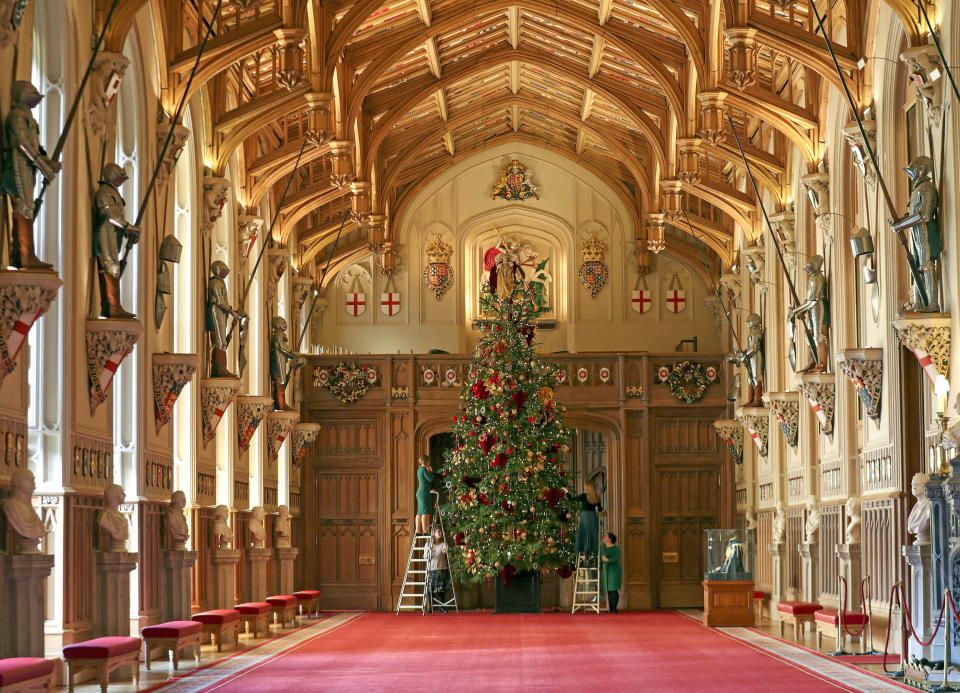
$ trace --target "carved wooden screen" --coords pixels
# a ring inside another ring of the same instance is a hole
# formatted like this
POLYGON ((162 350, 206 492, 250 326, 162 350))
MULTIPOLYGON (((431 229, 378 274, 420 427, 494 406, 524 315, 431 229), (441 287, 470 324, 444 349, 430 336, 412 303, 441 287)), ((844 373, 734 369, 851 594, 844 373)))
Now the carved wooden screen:
MULTIPOLYGON (((898 509, 898 500, 893 498, 864 502, 861 507, 863 576, 870 576, 872 580, 872 603, 876 607, 885 609, 888 605, 892 586, 901 576, 901 567, 899 530, 901 526, 898 509)), ((856 603, 858 596, 857 586, 851 586, 850 590, 851 600, 856 603)))
POLYGON ((160 615, 161 593, 161 571, 160 544, 158 540, 162 533, 161 518, 165 509, 163 504, 143 500, 139 505, 139 569, 137 573, 139 585, 139 618, 142 626, 158 622, 160 615))
POLYGON ((839 505, 821 507, 821 520, 819 536, 820 547, 819 564, 820 576, 819 585, 822 596, 834 601, 838 600, 839 594, 838 578, 839 572, 839 560, 836 555, 836 545, 843 542, 842 516, 843 506, 839 505))
POLYGON ((772 531, 773 511, 757 513, 756 546, 757 563, 755 567, 755 580, 758 587, 767 590, 772 590, 773 582, 772 556, 769 550, 769 546, 772 542, 772 531))
POLYGON ((68 539, 65 543, 65 560, 68 566, 68 574, 76 578, 66 591, 64 602, 64 621, 66 625, 71 626, 93 621, 94 616, 95 562, 94 549, 99 547, 92 546, 91 541, 99 543, 100 531, 96 523, 96 519, 102 505, 102 498, 78 495, 64 496, 65 515, 71 518, 70 525, 66 528, 68 539))
POLYGON ((786 570, 787 582, 787 598, 792 599, 799 599, 802 593, 801 576, 801 562, 797 547, 804 539, 803 527, 804 523, 804 510, 800 508, 787 510, 786 538, 785 536, 787 560, 786 570))

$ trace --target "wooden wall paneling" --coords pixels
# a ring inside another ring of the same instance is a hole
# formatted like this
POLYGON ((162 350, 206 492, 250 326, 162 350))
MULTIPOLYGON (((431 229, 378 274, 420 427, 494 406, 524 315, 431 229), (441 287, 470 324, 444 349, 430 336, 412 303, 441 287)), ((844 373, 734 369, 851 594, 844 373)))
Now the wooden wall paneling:
MULTIPOLYGON (((93 610, 95 582, 95 566, 94 551, 99 549, 102 543, 96 519, 102 504, 102 497, 69 494, 64 497, 64 511, 66 536, 64 561, 66 578, 64 582, 64 626, 79 633, 90 632, 93 626, 93 610)), ((85 638, 81 636, 74 639, 80 640, 85 638)))
MULTIPOLYGON (((266 588, 269 596, 280 592, 277 583, 278 578, 275 559, 266 561, 266 588)), ((265 547, 270 548, 274 548, 275 544, 275 538, 274 533, 276 516, 271 514, 266 514, 264 522, 266 532, 265 543, 265 547)))
POLYGON ((821 518, 819 536, 819 583, 821 594, 821 599, 836 605, 839 600, 839 587, 838 583, 839 569, 839 560, 836 555, 836 545, 843 542, 843 504, 824 506, 820 508, 821 518))
POLYGON ((772 533, 773 511, 757 512, 756 543, 756 552, 758 559, 755 568, 755 580, 757 587, 772 593, 773 581, 772 555, 768 549, 772 541, 772 533))
MULTIPOLYGON (((902 563, 899 559, 899 548, 901 544, 898 535, 898 530, 902 525, 900 514, 900 503, 898 498, 885 498, 875 500, 863 501, 861 508, 862 538, 862 566, 863 576, 870 576, 872 580, 871 591, 873 608, 884 610, 888 608, 892 587, 902 576, 902 563)), ((859 586, 850 586, 849 591, 849 600, 855 610, 859 604, 859 586)))
POLYGON ((192 608, 194 612, 207 610, 208 598, 209 558, 211 547, 211 531, 215 520, 214 509, 207 507, 195 507, 190 510, 191 518, 192 547, 197 553, 197 560, 193 569, 192 579, 192 608))
POLYGON ((412 407, 406 403, 401 407, 391 402, 388 436, 385 448, 388 452, 383 466, 385 497, 384 511, 380 516, 384 521, 381 531, 386 540, 381 546, 380 595, 381 608, 390 609, 396 604, 404 573, 412 535, 409 529, 414 517, 414 494, 418 454, 427 454, 429 438, 414 435, 415 420, 412 407), (414 449, 419 445, 421 450, 414 449))
POLYGON ((160 619, 161 589, 161 544, 159 540, 162 534, 162 517, 166 509, 165 503, 142 501, 138 505, 138 531, 139 563, 137 572, 139 601, 138 612, 141 627, 158 623, 160 619))
POLYGON ((235 588, 234 601, 237 603, 242 601, 241 596, 243 594, 244 578, 244 569, 246 561, 246 551, 251 542, 248 528, 249 514, 242 510, 231 513, 231 527, 233 531, 235 540, 232 548, 241 550, 242 554, 235 566, 235 588))
POLYGON ((804 528, 805 516, 804 507, 787 509, 787 518, 785 536, 785 542, 787 550, 787 565, 785 566, 787 578, 787 599, 792 600, 798 599, 802 596, 801 569, 801 561, 797 547, 805 538, 804 528))
POLYGON ((622 481, 620 485, 624 518, 622 548, 625 601, 633 608, 650 608, 654 605, 650 587, 653 581, 650 572, 650 551, 647 527, 647 509, 649 505, 649 479, 647 433, 648 412, 644 409, 624 411, 623 416, 622 456, 623 464, 622 481))

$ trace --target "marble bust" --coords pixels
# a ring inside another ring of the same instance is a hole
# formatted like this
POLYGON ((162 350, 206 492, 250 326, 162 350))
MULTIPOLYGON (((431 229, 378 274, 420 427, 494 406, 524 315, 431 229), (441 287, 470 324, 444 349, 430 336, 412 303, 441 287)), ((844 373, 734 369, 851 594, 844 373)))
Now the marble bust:
POLYGON ((908 533, 916 535, 913 545, 926 545, 930 543, 929 529, 930 525, 930 513, 931 509, 930 502, 925 495, 925 486, 929 479, 929 475, 922 473, 917 473, 912 477, 911 489, 916 501, 908 517, 907 524, 908 533))
POLYGON ((264 511, 262 506, 256 506, 251 511, 248 523, 248 530, 250 534, 251 544, 252 548, 264 548, 266 529, 264 523, 264 511))
POLYGON ((11 482, 12 494, 3 501, 3 509, 7 522, 17 535, 18 544, 20 553, 39 553, 39 543, 44 534, 44 527, 41 519, 32 505, 32 496, 35 490, 35 480, 34 475, 31 471, 24 469, 19 469, 12 474, 11 482))
POLYGON ((186 543, 189 538, 189 528, 184 513, 184 509, 186 505, 186 497, 183 491, 178 490, 173 493, 171 498, 170 505, 165 515, 165 521, 166 531, 172 543, 172 549, 177 550, 186 550, 186 543))
POLYGON ((745 513, 745 524, 746 522, 745 530, 755 530, 757 526, 757 521, 755 511, 748 509, 745 513))
POLYGON ((774 544, 783 543, 785 535, 785 525, 786 519, 784 502, 778 502, 772 523, 772 541, 774 544))
POLYGON ((123 501, 125 497, 124 489, 116 484, 111 484, 104 489, 104 506, 98 517, 98 525, 110 538, 109 547, 105 550, 112 551, 125 551, 129 533, 129 526, 126 517, 119 512, 118 507, 123 501))
POLYGON ((851 497, 847 501, 845 505, 846 522, 845 537, 846 544, 851 545, 860 543, 861 530, 860 519, 860 503, 858 498, 851 497))
POLYGON ((228 523, 229 513, 229 509, 224 505, 218 505, 215 509, 215 520, 213 528, 214 542, 215 547, 220 548, 230 548, 234 542, 234 535, 228 523))
POLYGON ((820 523, 820 515, 815 496, 812 495, 807 498, 806 505, 807 516, 804 527, 805 537, 805 542, 809 544, 814 544, 818 542, 819 529, 820 523))
POLYGON ((291 529, 289 508, 285 505, 280 505, 278 511, 278 516, 275 525, 276 548, 291 548, 291 529))

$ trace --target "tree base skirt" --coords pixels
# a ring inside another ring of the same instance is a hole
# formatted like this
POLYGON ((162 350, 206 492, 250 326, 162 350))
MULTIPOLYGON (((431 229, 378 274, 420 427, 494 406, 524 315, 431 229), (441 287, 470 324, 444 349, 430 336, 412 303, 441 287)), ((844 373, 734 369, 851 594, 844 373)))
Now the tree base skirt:
POLYGON ((541 604, 541 580, 539 572, 521 572, 514 575, 508 584, 504 583, 502 576, 497 576, 495 583, 495 614, 533 613, 542 613, 541 604))

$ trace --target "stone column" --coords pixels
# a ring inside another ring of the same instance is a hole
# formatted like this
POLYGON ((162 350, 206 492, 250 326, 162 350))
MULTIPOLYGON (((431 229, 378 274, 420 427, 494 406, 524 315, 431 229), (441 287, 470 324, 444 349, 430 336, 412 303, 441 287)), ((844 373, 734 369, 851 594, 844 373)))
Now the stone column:
POLYGON ((787 574, 785 562, 786 560, 786 544, 783 542, 770 543, 768 547, 772 557, 772 587, 770 611, 772 617, 779 621, 779 616, 776 606, 780 601, 787 601, 786 596, 787 574))
POLYGON ((244 563, 244 573, 243 588, 241 598, 244 602, 262 601, 268 596, 267 577, 267 561, 272 558, 273 550, 268 548, 248 548, 246 552, 244 563))
POLYGON ((3 556, 3 572, 5 584, 6 602, 3 606, 5 625, 7 629, 6 652, 0 653, 1 657, 44 657, 44 580, 50 575, 54 562, 54 556, 40 553, 24 553, 3 556))
MULTIPOLYGON (((860 612, 860 588, 862 576, 861 549, 860 544, 844 544, 836 544, 836 554, 841 564, 841 575, 845 578, 847 585, 847 611, 860 612)), ((839 597, 841 607, 843 603, 843 593, 839 597)))
POLYGON ((161 554, 162 569, 161 582, 161 617, 162 621, 183 620, 189 620, 191 616, 191 571, 197 559, 197 551, 175 550, 163 550, 161 554))
POLYGON ((299 552, 299 548, 276 548, 275 551, 277 562, 277 576, 276 581, 278 594, 292 594, 294 590, 294 580, 293 576, 294 566, 294 562, 299 552))
POLYGON ((801 580, 803 600, 807 602, 818 602, 820 593, 819 589, 818 580, 819 547, 817 542, 803 542, 797 545, 801 557, 802 573, 801 580))
MULTIPOLYGON (((933 604, 930 575, 931 567, 931 545, 911 545, 902 546, 902 553, 909 567, 909 601, 908 606, 913 626, 918 636, 923 640, 928 640, 930 636, 933 604)), ((910 636, 908 648, 910 657, 933 659, 933 646, 922 647, 910 636)))
POLYGON ((96 553, 96 611, 94 615, 94 632, 97 637, 106 636, 130 636, 130 572, 136 568, 139 554, 123 551, 103 551, 96 553))
POLYGON ((209 586, 208 591, 211 609, 232 609, 235 604, 236 567, 241 555, 241 549, 227 549, 219 548, 210 550, 209 586))

